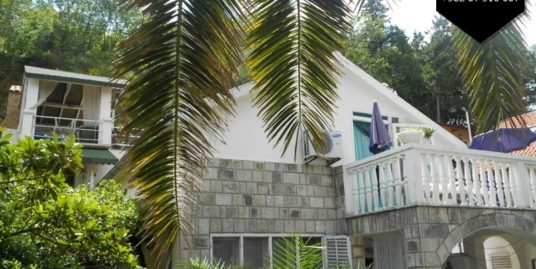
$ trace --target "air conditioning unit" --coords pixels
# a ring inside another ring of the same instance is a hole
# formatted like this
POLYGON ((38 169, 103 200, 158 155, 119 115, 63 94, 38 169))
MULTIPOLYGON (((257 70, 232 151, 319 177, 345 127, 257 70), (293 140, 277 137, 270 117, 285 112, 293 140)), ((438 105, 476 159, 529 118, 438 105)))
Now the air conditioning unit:
POLYGON ((314 159, 319 158, 329 160, 338 160, 342 158, 343 151, 342 150, 342 136, 340 131, 334 131, 330 132, 323 132, 325 145, 321 151, 317 151, 313 146, 312 142, 308 137, 307 133, 304 133, 304 157, 306 162, 310 161, 314 159))

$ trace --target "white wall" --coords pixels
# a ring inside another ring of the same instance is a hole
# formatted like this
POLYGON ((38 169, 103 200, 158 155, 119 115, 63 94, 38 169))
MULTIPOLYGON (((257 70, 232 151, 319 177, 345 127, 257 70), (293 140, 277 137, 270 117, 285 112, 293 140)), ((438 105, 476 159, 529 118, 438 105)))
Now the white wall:
MULTIPOLYGON (((509 242, 500 236, 491 236, 485 240, 483 244, 485 253, 486 265, 487 269, 492 269, 491 258, 496 255, 505 256, 510 256, 511 261, 512 269, 519 269, 521 268, 519 259, 515 249, 513 247, 509 242)), ((525 268, 531 268, 529 267, 522 267, 525 268)))
MULTIPOLYGON (((429 125, 436 130, 434 137, 434 144, 457 147, 466 147, 463 143, 429 119, 380 83, 344 58, 340 58, 343 63, 342 74, 339 78, 339 93, 340 99, 336 104, 334 119, 334 130, 342 131, 343 147, 343 159, 334 165, 346 164, 355 160, 353 129, 353 112, 371 113, 374 99, 378 102, 382 116, 398 117, 400 123, 406 123, 424 125, 429 125)), ((257 109, 253 108, 251 97, 247 94, 253 85, 249 83, 240 87, 237 96, 236 116, 229 121, 229 129, 224 138, 227 144, 215 143, 215 157, 219 158, 291 163, 303 163, 303 157, 301 145, 295 162, 292 150, 281 157, 281 148, 274 148, 272 143, 268 142, 263 129, 263 123, 257 116, 257 109)))
MULTIPOLYGON (((229 119, 229 128, 225 135, 224 139, 226 144, 215 142, 215 157, 218 158, 247 160, 264 161, 276 161, 288 163, 294 163, 294 158, 293 153, 289 151, 285 156, 281 156, 282 148, 273 148, 274 144, 269 142, 264 131, 263 124, 257 116, 257 109, 253 108, 251 99, 249 95, 245 93, 251 89, 252 85, 251 84, 241 88, 241 94, 237 99, 236 116, 229 119)), ((300 154, 297 160, 302 160, 302 155, 300 154)))
POLYGON ((36 105, 38 101, 39 87, 39 80, 32 78, 26 78, 24 82, 23 96, 22 103, 21 116, 18 133, 20 139, 21 138, 33 135, 32 127, 34 119, 37 109, 36 105))

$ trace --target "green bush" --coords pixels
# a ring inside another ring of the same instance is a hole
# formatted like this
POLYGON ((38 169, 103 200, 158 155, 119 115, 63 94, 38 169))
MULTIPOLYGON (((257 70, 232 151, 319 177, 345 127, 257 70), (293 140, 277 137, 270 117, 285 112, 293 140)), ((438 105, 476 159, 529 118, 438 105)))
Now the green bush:
POLYGON ((23 139, 16 143, 10 143, 7 136, 2 136, 0 131, 0 268, 89 268, 93 267, 136 268, 138 262, 129 241, 137 221, 137 210, 134 201, 125 199, 125 191, 117 182, 103 179, 95 189, 90 191, 85 184, 74 188, 65 183, 66 176, 75 174, 82 168, 81 159, 81 147, 71 138, 61 141, 57 139, 43 140, 23 139))

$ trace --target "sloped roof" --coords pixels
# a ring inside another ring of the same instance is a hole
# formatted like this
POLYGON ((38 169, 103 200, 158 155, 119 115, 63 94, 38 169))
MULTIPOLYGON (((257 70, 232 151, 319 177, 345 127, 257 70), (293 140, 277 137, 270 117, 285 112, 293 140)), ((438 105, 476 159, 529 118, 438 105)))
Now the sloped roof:
POLYGON ((517 116, 519 117, 514 117, 507 120, 505 120, 499 123, 498 128, 518 128, 523 127, 522 121, 523 122, 524 121, 526 125, 526 127, 530 128, 531 127, 536 127, 536 111, 532 111, 534 112, 530 112, 517 116))
MULTIPOLYGON (((534 112, 529 112, 503 121, 498 124, 498 128, 521 128, 525 127, 530 128, 536 127, 536 111, 532 111, 534 112), (523 120, 526 126, 522 125, 523 120)), ((520 150, 510 152, 514 155, 527 156, 532 157, 536 157, 536 141, 530 144, 527 148, 520 150)))
POLYGON ((122 88, 126 86, 127 82, 126 80, 118 79, 114 79, 106 77, 98 76, 94 76, 83 74, 71 72, 43 68, 31 66, 25 66, 25 76, 28 77, 41 79, 58 81, 74 83, 118 88, 122 88))
POLYGON ((355 75, 360 77, 374 89, 379 93, 391 100, 401 108, 425 124, 432 127, 439 134, 451 143, 460 148, 465 148, 468 146, 459 139, 421 112, 395 93, 384 84, 380 82, 342 55, 341 53, 337 52, 336 55, 337 59, 341 62, 344 67, 355 75))

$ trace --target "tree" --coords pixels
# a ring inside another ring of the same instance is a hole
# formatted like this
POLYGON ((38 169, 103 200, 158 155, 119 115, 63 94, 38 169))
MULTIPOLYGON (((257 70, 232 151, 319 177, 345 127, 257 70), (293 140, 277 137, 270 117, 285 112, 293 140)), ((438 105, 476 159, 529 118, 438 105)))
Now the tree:
POLYGON ((477 42, 458 28, 453 27, 453 43, 456 50, 462 78, 470 99, 470 107, 472 114, 476 119, 477 131, 481 132, 496 128, 501 121, 523 114, 526 110, 523 99, 526 93, 525 85, 520 70, 526 69, 526 60, 523 54, 527 51, 525 42, 522 35, 521 26, 524 22, 524 16, 506 26, 492 37, 481 44, 477 42))
POLYGON ((448 21, 441 17, 435 19, 429 43, 427 43, 417 55, 420 55, 419 59, 423 68, 423 75, 427 90, 431 106, 429 109, 431 118, 435 118, 437 122, 462 126, 466 124, 466 118, 464 108, 469 108, 469 102, 467 92, 464 87, 456 57, 456 52, 452 43, 451 27, 448 21))
MULTIPOLYGON (((127 153, 125 166, 139 191, 142 202, 149 207, 141 231, 162 261, 170 252, 178 235, 189 230, 188 220, 192 213, 196 183, 202 178, 205 165, 212 149, 210 142, 221 138, 227 116, 233 112, 234 100, 230 91, 233 76, 240 61, 240 52, 243 48, 241 26, 245 26, 247 50, 251 52, 247 60, 251 76, 255 83, 254 102, 266 127, 266 132, 271 141, 287 150, 292 143, 296 144, 303 131, 307 131, 316 147, 322 146, 321 131, 330 126, 333 105, 337 98, 335 76, 338 71, 334 51, 340 50, 349 24, 349 6, 343 0, 252 0, 248 1, 232 0, 205 1, 195 0, 130 0, 130 7, 141 10, 146 20, 123 45, 125 51, 117 70, 117 77, 131 73, 123 102, 129 115, 133 115, 124 128, 131 132, 140 131, 139 138, 127 153)), ((472 109, 481 129, 493 126, 500 120, 517 114, 523 110, 520 94, 523 89, 514 67, 524 60, 511 53, 511 45, 522 46, 518 28, 514 24, 481 45, 473 41, 469 37, 456 32, 453 37, 465 84, 472 100, 472 109), (490 69, 490 63, 498 68, 490 69)), ((359 4, 363 1, 350 1, 359 4)))
POLYGON ((525 70, 523 70, 523 78, 527 91, 527 95, 525 99, 525 105, 527 109, 533 111, 536 109, 535 104, 536 106, 536 45, 533 45, 526 53, 527 64, 525 70))
POLYGON ((119 55, 118 45, 136 26, 141 20, 140 13, 134 10, 128 11, 117 8, 122 0, 103 0, 95 1, 73 0, 1 0, 0 5, 0 18, 4 22, 0 27, 0 91, 0 118, 4 117, 5 96, 10 85, 22 83, 23 65, 33 65, 46 68, 59 69, 96 75, 111 76, 113 69, 113 62, 119 55))
POLYGON ((76 144, 73 137, 63 142, 58 140, 33 140, 28 137, 14 144, 10 143, 7 136, 0 135, 0 207, 0 267, 29 267, 34 266, 38 268, 77 268, 83 266, 95 266, 133 268, 137 267, 137 259, 128 241, 137 221, 136 206, 132 200, 125 200, 124 196, 125 192, 119 184, 111 180, 104 180, 93 190, 89 191, 85 184, 73 189, 65 183, 65 178, 74 175, 81 167, 80 145, 76 144))
MULTIPOLYGON (((387 8, 379 1, 366 1, 362 9, 359 19, 355 24, 354 28, 350 33, 346 43, 345 54, 347 58, 364 70, 380 81, 386 84, 397 92, 397 94, 421 111, 429 116, 433 115, 434 110, 430 103, 429 93, 426 88, 423 76, 423 67, 419 61, 419 48, 414 47, 408 43, 408 38, 403 31, 399 28, 390 24, 389 18, 387 16, 387 8)), ((418 38, 413 40, 414 43, 418 38)))

